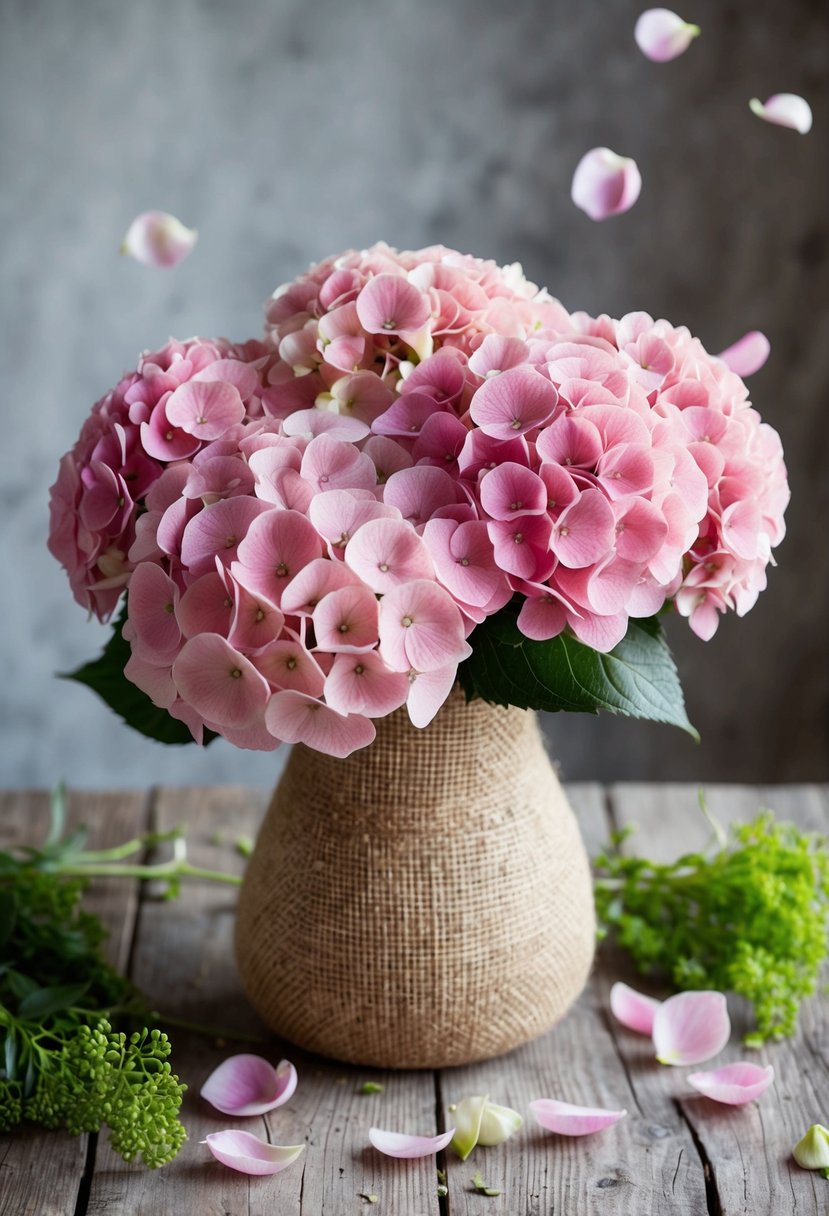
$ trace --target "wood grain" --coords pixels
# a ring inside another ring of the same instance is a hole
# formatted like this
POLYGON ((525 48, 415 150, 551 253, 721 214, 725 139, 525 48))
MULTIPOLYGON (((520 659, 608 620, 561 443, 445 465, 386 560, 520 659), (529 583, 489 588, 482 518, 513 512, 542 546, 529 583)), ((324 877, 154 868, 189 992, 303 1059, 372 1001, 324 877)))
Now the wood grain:
MULTIPOLYGON (((618 1034, 620 1049, 634 1085, 649 1098, 657 1092, 674 1105, 692 1133, 697 1152, 707 1174, 709 1211, 726 1216, 749 1213, 753 1216, 776 1216, 788 1212, 816 1214, 827 1211, 827 1184, 819 1176, 799 1168, 791 1157, 791 1149, 812 1122, 825 1122, 829 1108, 829 1021, 826 998, 806 1001, 796 1036, 753 1053, 741 1045, 741 1037, 751 1026, 746 1003, 729 998, 733 1030, 731 1043, 716 1061, 716 1066, 746 1058, 775 1067, 775 1082, 760 1102, 733 1109, 716 1104, 696 1093, 684 1081, 685 1070, 654 1065, 649 1042, 620 1028, 618 1034)), ((611 808, 619 827, 635 822, 639 829, 630 846, 653 857, 672 859, 682 852, 703 846, 711 831, 696 806, 696 791, 691 787, 616 786, 611 792, 611 808)), ((805 830, 829 830, 829 804, 826 790, 815 787, 755 787, 713 786, 705 788, 710 811, 723 823, 750 821, 761 807, 771 807, 778 818, 792 820, 805 830)), ((598 984, 606 990, 612 977, 603 967, 598 984)))
MULTIPOLYGON (((28 1125, 12 1136, 0 1136, 0 1216, 74 1216, 79 1196, 83 1189, 90 1144, 88 1136, 74 1137, 58 1132, 43 1133, 28 1125)), ((147 829, 147 795, 133 792, 94 792, 70 796, 66 826, 70 831, 83 824, 89 827, 89 848, 104 848, 120 844, 147 829)), ((124 968, 132 939, 137 905, 137 883, 129 880, 112 879, 96 882, 87 899, 87 906, 101 917, 110 934, 105 951, 110 961, 124 968)), ((49 826, 49 799, 46 792, 0 794, 0 847, 40 843, 49 826)))
MULTIPOLYGON (((130 959, 133 977, 165 1015, 206 1023, 215 1035, 201 1037, 170 1024, 175 1066, 190 1086, 182 1113, 190 1136, 178 1159, 158 1172, 126 1165, 101 1140, 88 1156, 84 1139, 31 1131, 0 1139, 0 1216, 349 1216, 371 1211, 392 1216, 530 1216, 611 1214, 615 1216, 737 1216, 816 1216, 826 1210, 829 1184, 793 1164, 790 1148, 810 1123, 829 1117, 829 1003, 825 995, 806 1002, 797 1036, 750 1057, 775 1064, 776 1082, 760 1103, 732 1109, 717 1106, 689 1090, 684 1071, 655 1065, 649 1041, 621 1029, 608 1015, 608 987, 617 978, 648 989, 619 954, 603 950, 584 995, 562 1024, 544 1037, 501 1059, 440 1073, 380 1073, 310 1057, 266 1035, 242 997, 233 962, 232 930, 235 888, 203 883, 186 884, 177 903, 161 902, 132 882, 97 883, 91 899, 112 930, 111 957, 124 966, 130 959), (528 1121, 517 1137, 504 1145, 476 1151, 465 1164, 448 1152, 436 1163, 447 1170, 449 1196, 438 1200, 434 1159, 405 1163, 382 1157, 367 1145, 370 1125, 431 1134, 451 1124, 450 1105, 476 1092, 527 1113, 528 1102, 540 1095, 628 1110, 627 1118, 601 1136, 577 1140, 551 1136, 528 1121), (299 1067, 300 1085, 290 1102, 264 1119, 237 1121, 213 1112, 197 1094, 214 1065, 236 1050, 254 1050, 276 1061, 285 1054, 299 1067), (236 1124, 277 1143, 306 1143, 301 1160, 276 1178, 250 1179, 219 1166, 199 1142, 209 1132, 236 1124), (501 1197, 480 1197, 470 1184, 477 1169, 501 1197), (379 1094, 359 1093, 367 1079, 385 1086, 379 1094), (220 1035, 224 1028, 250 1037, 241 1043, 220 1035)), ((582 785, 567 787, 591 856, 605 844, 612 825, 639 824, 632 848, 665 859, 704 844, 710 831, 697 806, 696 786, 582 785)), ((162 789, 152 800, 153 827, 187 824, 189 859, 202 866, 240 872, 244 861, 233 845, 238 835, 255 835, 265 797, 246 789, 162 789)), ((829 829, 829 793, 825 787, 710 786, 706 791, 710 810, 723 822, 748 821, 762 804, 809 830, 829 829)), ((104 793, 73 797, 71 820, 91 823, 96 846, 118 843, 149 825, 145 796, 104 793)), ((0 796, 0 843, 38 839, 47 823, 46 795, 20 794, 0 796)), ((748 1024, 744 1004, 730 1000, 735 1035, 719 1063, 747 1056, 738 1039, 748 1024)))
MULTIPOLYGON (((162 1011, 217 1028, 228 1027, 264 1040, 250 1045, 201 1037, 170 1027, 175 1048, 174 1067, 190 1086, 182 1111, 189 1138, 177 1160, 156 1173, 125 1164, 107 1149, 100 1150, 87 1212, 110 1216, 180 1216, 187 1211, 203 1216, 336 1216, 363 1210, 419 1216, 438 1216, 437 1184, 433 1161, 399 1162, 381 1157, 368 1146, 367 1132, 370 1125, 434 1135, 436 1127, 435 1087, 432 1073, 384 1073, 348 1067, 309 1056, 269 1038, 243 999, 233 960, 232 936, 235 889, 191 882, 175 904, 143 901, 133 956, 133 977, 162 1011), (262 1120, 235 1120, 214 1111, 198 1097, 201 1084, 221 1060, 237 1050, 253 1050, 277 1062, 284 1054, 297 1065, 301 1081, 292 1100, 262 1120), (306 1152, 295 1165, 273 1178, 249 1179, 216 1163, 200 1141, 210 1133, 235 1125, 280 1144, 307 1144, 306 1152), (358 1090, 365 1079, 385 1085, 381 1094, 363 1096, 358 1090), (371 1205, 360 1196, 377 1195, 381 1203, 371 1205)), ((241 873, 242 861, 232 844, 239 834, 254 835, 265 806, 262 797, 248 790, 161 790, 154 805, 159 828, 188 823, 188 855, 195 864, 241 873)))

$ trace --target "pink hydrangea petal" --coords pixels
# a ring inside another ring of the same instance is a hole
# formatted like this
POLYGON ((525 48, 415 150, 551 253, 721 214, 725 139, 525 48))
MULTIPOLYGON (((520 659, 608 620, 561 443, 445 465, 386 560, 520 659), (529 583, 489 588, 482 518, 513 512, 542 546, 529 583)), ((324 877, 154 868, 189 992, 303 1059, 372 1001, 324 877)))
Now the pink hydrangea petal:
POLYGON ((336 489, 373 488, 376 484, 376 471, 371 459, 348 442, 324 433, 313 438, 304 452, 300 470, 302 477, 310 483, 316 492, 336 489))
MULTIPOLYGON (((187 523, 181 541, 181 559, 192 575, 196 576, 214 571, 216 556, 226 567, 236 558, 239 545, 247 535, 254 520, 268 510, 267 504, 249 496, 240 496, 222 500, 204 508, 187 523)), ((163 549, 162 536, 163 519, 159 529, 159 543, 163 549)))
POLYGON ((486 523, 482 520, 471 520, 459 523, 453 519, 433 518, 424 527, 423 538, 433 560, 438 578, 455 599, 470 607, 482 607, 487 605, 505 581, 503 574, 496 565, 492 543, 489 537, 486 523))
POLYGON ((197 239, 197 230, 187 228, 173 215, 159 211, 149 211, 140 214, 132 221, 121 245, 121 252, 146 265, 167 268, 174 266, 190 253, 197 239))
POLYGON ((188 640, 173 664, 173 678, 179 693, 205 720, 232 727, 243 727, 266 705, 270 691, 268 683, 247 658, 229 644, 226 639, 217 634, 201 634, 188 640))
POLYGON ((356 574, 343 562, 322 558, 316 558, 301 570, 286 586, 282 594, 281 607, 286 614, 309 616, 321 600, 331 592, 360 582, 356 574))
POLYGON ((312 618, 317 645, 321 650, 337 653, 341 652, 351 654, 374 648, 378 641, 378 600, 369 587, 361 583, 347 585, 326 594, 314 609, 312 618))
POLYGON ((251 662, 277 691, 286 690, 295 691, 316 699, 322 696, 325 682, 325 674, 316 660, 297 639, 288 637, 274 642, 263 651, 251 656, 251 662))
POLYGON ((749 1062, 737 1062, 712 1071, 692 1073, 687 1077, 688 1083, 708 1098, 727 1105, 741 1105, 759 1098, 772 1083, 774 1079, 774 1068, 770 1065, 765 1067, 749 1062))
POLYGON ((264 596, 253 594, 234 580, 231 580, 235 606, 228 641, 235 647, 246 652, 253 652, 263 649, 278 638, 281 634, 285 619, 283 613, 264 596))
POLYGON ((612 985, 610 992, 610 1008, 616 1019, 624 1026, 641 1034, 652 1035, 655 1012, 662 1002, 637 991, 622 982, 617 982, 612 985))
POLYGON ((181 642, 181 631, 176 615, 180 592, 171 578, 156 563, 144 562, 135 569, 130 578, 128 597, 128 609, 130 622, 135 630, 134 648, 137 654, 151 661, 163 661, 169 657, 170 662, 177 652, 181 642))
POLYGON ((522 465, 511 462, 505 462, 485 475, 480 484, 480 496, 482 509, 492 518, 501 520, 514 519, 521 515, 543 513, 547 508, 548 497, 546 486, 539 476, 522 465))
POLYGON ((622 157, 607 148, 600 147, 593 149, 584 155, 576 168, 572 183, 571 192, 572 201, 592 219, 598 221, 620 214, 630 209, 638 199, 641 189, 641 175, 634 159, 622 157))
POLYGON ((538 595, 528 595, 521 608, 516 622, 519 629, 525 636, 537 641, 545 641, 557 636, 563 631, 568 622, 567 610, 560 597, 548 590, 538 595))
POLYGON ((750 331, 735 343, 720 353, 718 357, 724 361, 731 371, 744 378, 753 374, 762 368, 768 359, 771 350, 770 343, 765 334, 760 331, 750 331))
POLYGON ((784 93, 769 97, 765 103, 756 98, 752 99, 749 104, 753 113, 764 121, 789 128, 805 134, 811 130, 813 119, 811 108, 804 98, 796 94, 784 93))
POLYGON ((308 511, 311 522, 319 534, 335 549, 341 552, 362 525, 371 520, 385 518, 400 518, 397 509, 379 502, 371 498, 359 499, 350 490, 330 490, 314 496, 308 511))
POLYGON ((397 508, 404 520, 416 526, 425 524, 441 507, 455 504, 458 500, 455 481, 445 469, 427 465, 421 465, 395 472, 387 481, 383 496, 385 505, 397 508))
POLYGON ((361 291, 356 302, 357 315, 363 328, 370 333, 391 335, 420 329, 430 317, 430 307, 428 297, 401 275, 383 273, 374 276, 361 291))
POLYGON ((275 1067, 267 1060, 257 1055, 242 1053, 227 1058, 211 1073, 201 1088, 200 1095, 221 1113, 238 1116, 261 1115, 287 1102, 295 1091, 298 1079, 295 1065, 284 1059, 275 1067))
POLYGON ((327 434, 332 438, 355 443, 365 438, 370 432, 369 426, 364 422, 354 417, 332 413, 317 409, 310 409, 294 412, 283 421, 283 433, 287 436, 305 436, 312 438, 322 434, 327 434))
POLYGON ((663 8, 648 9, 641 14, 636 23, 634 33, 635 41, 644 55, 655 62, 667 62, 681 55, 700 33, 700 27, 686 22, 674 12, 663 8))
POLYGON ((397 398, 384 413, 377 417, 372 424, 372 430, 374 434, 395 437, 418 437, 429 420, 444 412, 432 396, 422 392, 410 392, 397 398))
POLYGON ((380 602, 379 618, 380 654, 393 671, 432 671, 460 661, 472 652, 465 640, 463 620, 459 610, 447 591, 433 581, 416 580, 394 587, 385 594, 380 602))
POLYGON ((233 385, 237 390, 241 398, 246 402, 256 391, 261 383, 255 367, 238 359, 227 358, 214 361, 193 376, 193 381, 225 381, 233 385))
POLYGON ((626 1110, 612 1110, 579 1106, 552 1099, 539 1099, 530 1102, 530 1109, 539 1124, 547 1130, 566 1136, 583 1136, 604 1130, 617 1122, 627 1114, 626 1110))
POLYGON ((414 726, 421 729, 427 727, 447 699, 455 683, 457 672, 457 663, 453 662, 433 671, 425 672, 410 671, 408 675, 409 683, 409 691, 406 704, 409 717, 414 726))
POLYGON ((469 360, 468 368, 478 376, 485 377, 495 372, 499 373, 527 362, 529 358, 529 347, 521 339, 504 337, 497 334, 488 334, 469 360))
POLYGON ((391 1132, 373 1127, 369 1129, 369 1139, 373 1147, 385 1155, 401 1159, 418 1159, 436 1154, 447 1147, 455 1134, 455 1128, 438 1135, 430 1137, 391 1132))
POLYGON ((558 394, 551 382, 538 372, 524 367, 511 369, 485 381, 473 396, 470 412, 472 419, 486 435, 497 439, 510 440, 540 426, 552 417, 558 402, 558 394))
POLYGON ((189 638, 201 633, 216 633, 226 636, 229 632, 234 610, 233 596, 223 579, 214 571, 198 578, 187 588, 179 602, 176 613, 178 622, 185 637, 189 638))
POLYGON ((398 519, 375 519, 363 524, 346 546, 345 562, 371 590, 378 594, 387 593, 399 584, 434 577, 434 567, 426 545, 410 524, 398 519))
POLYGON ((304 515, 295 510, 267 510, 252 522, 238 548, 238 559, 230 566, 234 577, 251 591, 262 595, 280 607, 282 592, 292 579, 307 565, 322 554, 322 543, 314 528, 304 515))
POLYGON ((580 568, 589 566, 604 557, 612 547, 615 539, 615 523, 613 511, 608 501, 600 491, 595 489, 586 489, 575 502, 566 508, 556 520, 550 541, 550 547, 561 562, 569 568, 580 568))
POLYGON ((374 718, 383 717, 403 705, 409 695, 410 685, 408 674, 389 670, 375 650, 360 655, 338 654, 325 682, 325 702, 341 714, 355 713, 374 718))
POLYGON ((295 691, 280 691, 273 695, 266 709, 265 718, 268 729, 275 737, 289 743, 303 743, 310 748, 342 759, 361 747, 367 746, 374 740, 376 733, 373 723, 367 718, 357 714, 341 715, 314 698, 295 691))
POLYGON ((731 1030, 725 995, 714 991, 688 991, 674 995, 663 1002, 655 1012, 652 1034, 657 1058, 660 1063, 674 1065, 691 1065, 706 1061, 719 1053, 728 1043, 731 1030))
POLYGON ((189 381, 178 387, 172 394, 166 404, 166 415, 171 424, 203 440, 214 440, 220 438, 232 427, 244 419, 245 408, 238 390, 229 381, 217 380, 213 381, 189 381))
POLYGON ((268 1143, 248 1132, 232 1129, 209 1134, 204 1141, 212 1154, 219 1162, 238 1172, 253 1176, 273 1175, 279 1173, 296 1160, 304 1150, 305 1145, 289 1146, 278 1146, 268 1143))
POLYGON ((148 696, 153 703, 160 708, 170 709, 178 696, 173 678, 170 664, 153 664, 133 653, 125 664, 124 671, 126 678, 148 696))

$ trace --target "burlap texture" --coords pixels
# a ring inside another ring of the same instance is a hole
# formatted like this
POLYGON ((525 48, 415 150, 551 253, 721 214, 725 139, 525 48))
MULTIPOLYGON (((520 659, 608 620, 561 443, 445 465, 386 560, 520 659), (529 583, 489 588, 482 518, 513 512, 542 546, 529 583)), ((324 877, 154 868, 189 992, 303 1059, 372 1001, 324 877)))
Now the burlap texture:
POLYGON ((457 689, 426 731, 411 727, 404 709, 377 723, 376 743, 340 761, 299 746, 294 748, 261 830, 240 896, 235 940, 239 969, 250 1000, 272 1030, 302 1047, 344 1061, 395 1068, 448 1066, 498 1055, 542 1033, 559 1020, 582 989, 592 962, 595 928, 589 865, 577 826, 546 752, 534 713, 465 702, 457 689))

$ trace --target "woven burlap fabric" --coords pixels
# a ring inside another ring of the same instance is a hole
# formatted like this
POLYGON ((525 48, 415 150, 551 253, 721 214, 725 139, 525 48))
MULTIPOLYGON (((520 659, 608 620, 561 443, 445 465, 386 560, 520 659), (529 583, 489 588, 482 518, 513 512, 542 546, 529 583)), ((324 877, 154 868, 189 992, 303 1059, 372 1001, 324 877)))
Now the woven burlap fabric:
POLYGON ((396 1068, 439 1067, 492 1057, 539 1035, 559 1020, 582 989, 592 961, 595 927, 589 866, 578 828, 547 755, 534 713, 465 701, 457 689, 428 729, 415 730, 403 709, 378 723, 375 744, 341 761, 295 746, 256 843, 240 897, 236 937, 238 965, 251 1002, 273 1031, 303 1047, 344 1061, 396 1068))

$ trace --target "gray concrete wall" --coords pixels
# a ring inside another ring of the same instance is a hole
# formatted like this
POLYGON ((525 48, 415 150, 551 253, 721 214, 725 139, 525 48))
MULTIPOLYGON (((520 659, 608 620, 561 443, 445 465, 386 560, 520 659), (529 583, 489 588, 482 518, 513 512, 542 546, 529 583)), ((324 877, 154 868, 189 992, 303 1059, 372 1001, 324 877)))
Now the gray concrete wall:
POLYGON ((570 307, 617 313, 639 307, 688 325, 715 351, 756 326, 772 338, 773 358, 752 383, 755 403, 784 436, 794 491, 788 534, 765 596, 746 620, 728 619, 710 644, 699 643, 679 620, 671 631, 692 717, 704 734, 700 748, 667 728, 616 720, 558 716, 548 726, 568 777, 769 780, 829 776, 827 745, 829 526, 826 421, 829 374, 829 184, 827 180, 829 12, 819 0, 688 0, 683 15, 703 25, 703 36, 682 59, 666 66, 646 62, 631 41, 639 0, 240 0, 0 0, 0 323, 2 598, 2 783, 144 784, 150 781, 273 781, 280 758, 236 752, 226 745, 168 750, 132 735, 86 690, 52 678, 98 651, 105 632, 71 602, 64 575, 45 550, 47 490, 90 405, 146 347, 195 332, 240 337, 259 332, 261 300, 321 255, 382 238, 407 248, 438 241, 505 261, 519 260, 570 307), (582 152, 599 143, 637 157, 645 179, 641 200, 628 216, 593 226, 569 201, 570 177, 582 152), (153 272, 116 256, 120 238, 136 211, 168 208, 201 232, 194 256, 172 273, 153 272), (762 124, 747 111, 749 96, 801 91, 813 102, 816 128, 808 138, 762 124))

